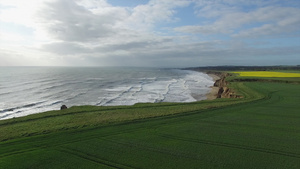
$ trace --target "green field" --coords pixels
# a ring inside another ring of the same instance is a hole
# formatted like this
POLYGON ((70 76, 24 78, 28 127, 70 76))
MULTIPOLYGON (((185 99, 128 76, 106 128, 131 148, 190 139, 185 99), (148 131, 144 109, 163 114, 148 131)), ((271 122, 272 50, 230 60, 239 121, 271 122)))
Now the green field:
POLYGON ((134 106, 104 107, 85 106, 72 108, 62 111, 55 111, 8 120, 0 121, 0 168, 6 169, 15 168, 88 168, 173 168, 260 168, 285 168, 289 169, 300 168, 300 86, 296 78, 280 80, 275 82, 270 81, 236 81, 231 77, 232 82, 230 86, 245 97, 241 99, 218 99, 211 101, 203 101, 191 103, 138 104, 134 106))

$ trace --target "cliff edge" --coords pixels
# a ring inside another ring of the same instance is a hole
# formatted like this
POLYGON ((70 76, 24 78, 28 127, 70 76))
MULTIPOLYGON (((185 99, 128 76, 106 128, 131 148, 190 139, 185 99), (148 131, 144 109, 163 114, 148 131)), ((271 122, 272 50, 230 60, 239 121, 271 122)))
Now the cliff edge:
MULTIPOLYGON (((214 87, 218 87, 219 89, 218 88, 218 93, 216 95, 217 98, 241 98, 242 96, 236 94, 233 90, 233 89, 227 87, 229 83, 229 82, 226 81, 226 77, 230 76, 230 74, 228 73, 217 72, 213 72, 214 73, 212 74, 214 74, 220 77, 220 79, 216 80, 214 84, 214 87)), ((211 74, 213 73, 211 72, 208 72, 211 74)))

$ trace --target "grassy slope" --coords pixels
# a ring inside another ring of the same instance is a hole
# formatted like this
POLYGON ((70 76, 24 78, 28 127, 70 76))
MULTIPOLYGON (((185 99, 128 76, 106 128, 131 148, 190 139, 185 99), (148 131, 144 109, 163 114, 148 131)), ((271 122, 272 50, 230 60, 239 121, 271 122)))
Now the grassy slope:
POLYGON ((16 138, 0 142, 0 168, 54 168, 105 168, 300 168, 300 120, 299 105, 300 85, 287 83, 253 82, 235 82, 230 85, 240 90, 238 91, 247 98, 234 100, 226 99, 185 104, 141 104, 131 107, 77 107, 64 111, 57 111, 10 120, 0 122, 0 140, 12 138, 16 138), (158 115, 163 115, 155 118, 147 118, 158 115), (222 105, 222 108, 215 108, 222 105))

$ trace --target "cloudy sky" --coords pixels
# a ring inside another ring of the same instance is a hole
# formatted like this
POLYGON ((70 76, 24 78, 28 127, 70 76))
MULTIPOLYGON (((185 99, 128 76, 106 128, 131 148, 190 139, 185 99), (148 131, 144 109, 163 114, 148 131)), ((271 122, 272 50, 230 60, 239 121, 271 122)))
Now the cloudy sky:
POLYGON ((0 0, 0 66, 107 66, 172 67, 230 65, 300 65, 300 0, 294 0, 0 0))

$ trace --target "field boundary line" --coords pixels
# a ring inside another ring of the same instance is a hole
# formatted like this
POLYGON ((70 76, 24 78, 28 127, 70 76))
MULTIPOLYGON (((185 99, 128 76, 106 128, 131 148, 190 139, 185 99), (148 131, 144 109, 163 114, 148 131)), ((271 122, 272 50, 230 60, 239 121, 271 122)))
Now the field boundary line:
POLYGON ((195 142, 195 143, 211 145, 216 146, 226 147, 240 149, 252 151, 262 152, 265 153, 281 155, 286 156, 297 158, 300 158, 300 154, 288 152, 278 150, 266 149, 264 148, 247 146, 235 144, 225 143, 211 141, 207 140, 191 139, 180 137, 175 136, 171 135, 163 134, 157 134, 157 135, 162 137, 171 139, 180 140, 188 142, 195 142))

